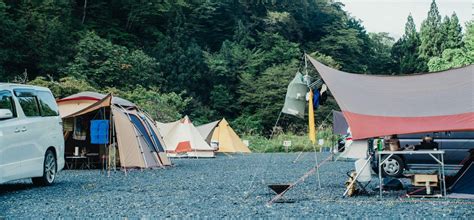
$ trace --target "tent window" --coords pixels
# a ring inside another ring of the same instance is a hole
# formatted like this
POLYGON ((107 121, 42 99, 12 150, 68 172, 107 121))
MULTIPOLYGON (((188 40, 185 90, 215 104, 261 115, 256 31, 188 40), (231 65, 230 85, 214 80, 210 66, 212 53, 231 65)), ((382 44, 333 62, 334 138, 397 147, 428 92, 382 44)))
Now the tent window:
MULTIPOLYGON (((146 129, 138 117, 134 115, 129 114, 130 117, 134 125, 138 130, 142 136, 143 136, 146 141, 148 145, 148 146, 152 147, 156 146, 153 143, 153 142, 148 134, 147 130, 146 129)), ((156 149, 151 149, 154 150, 156 151, 156 149)))
POLYGON ((156 134, 147 120, 144 120, 144 121, 147 126, 148 130, 149 130, 151 135, 157 146, 159 151, 162 152, 164 152, 164 148, 163 147, 158 139, 157 135, 156 134))

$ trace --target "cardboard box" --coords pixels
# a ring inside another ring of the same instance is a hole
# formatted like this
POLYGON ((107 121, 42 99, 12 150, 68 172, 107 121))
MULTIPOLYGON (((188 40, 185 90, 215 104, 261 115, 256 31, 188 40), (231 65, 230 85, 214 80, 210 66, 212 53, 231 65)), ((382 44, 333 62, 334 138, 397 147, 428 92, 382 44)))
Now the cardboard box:
POLYGON ((417 174, 412 176, 412 185, 415 186, 427 186, 427 182, 429 186, 436 187, 438 184, 438 177, 437 175, 421 174, 417 174))

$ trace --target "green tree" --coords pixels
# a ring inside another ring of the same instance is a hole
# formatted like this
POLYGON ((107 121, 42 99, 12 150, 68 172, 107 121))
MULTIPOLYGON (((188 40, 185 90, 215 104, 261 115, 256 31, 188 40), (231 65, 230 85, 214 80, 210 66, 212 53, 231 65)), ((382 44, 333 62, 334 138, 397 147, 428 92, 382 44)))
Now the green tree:
POLYGON ((442 45, 442 50, 449 49, 454 49, 462 47, 462 38, 463 36, 462 32, 462 28, 459 22, 459 20, 455 12, 450 17, 446 16, 443 21, 442 26, 442 30, 444 35, 442 45))
POLYGON ((440 57, 434 57, 429 60, 428 65, 430 71, 440 71, 464 66, 474 64, 474 22, 471 21, 466 24, 466 35, 464 39, 464 47, 460 48, 452 49, 445 49, 440 57))
POLYGON ((403 36, 392 46, 391 53, 395 63, 399 66, 395 72, 402 74, 423 72, 427 69, 425 61, 419 57, 419 50, 421 43, 420 38, 415 25, 412 15, 410 14, 407 19, 405 26, 405 32, 403 36))
POLYGON ((369 33, 370 40, 371 44, 370 48, 372 51, 372 57, 369 57, 371 61, 370 61, 368 66, 372 73, 379 74, 392 74, 396 72, 395 67, 395 62, 392 57, 391 52, 392 47, 394 44, 394 39, 388 35, 385 31, 380 33, 369 33))
POLYGON ((420 32, 420 37, 421 41, 419 53, 421 58, 428 61, 432 57, 441 55, 442 51, 443 37, 443 33, 441 29, 441 16, 438 10, 435 0, 433 0, 430 7, 427 18, 422 22, 420 32))
POLYGON ((159 86, 163 82, 162 77, 157 70, 158 64, 156 60, 150 57, 140 50, 130 50, 125 47, 113 44, 105 39, 101 38, 93 32, 86 32, 84 37, 80 41, 77 46, 77 53, 72 62, 64 69, 65 75, 70 75, 80 79, 85 79, 95 86, 101 88, 105 87, 132 88, 137 84, 145 86, 159 86))
POLYGON ((191 100, 191 98, 183 98, 184 93, 178 94, 173 92, 169 93, 163 93, 156 87, 151 87, 149 90, 141 86, 138 86, 133 89, 129 91, 124 91, 114 88, 107 88, 104 92, 113 94, 131 101, 145 111, 151 115, 153 119, 162 122, 170 122, 175 121, 183 117, 182 113, 187 107, 191 100))
POLYGON ((85 80, 77 79, 73 77, 65 77, 58 80, 60 81, 56 81, 53 79, 40 76, 29 82, 28 84, 46 87, 50 89, 56 98, 63 98, 70 95, 85 91, 99 91, 91 85, 85 80))

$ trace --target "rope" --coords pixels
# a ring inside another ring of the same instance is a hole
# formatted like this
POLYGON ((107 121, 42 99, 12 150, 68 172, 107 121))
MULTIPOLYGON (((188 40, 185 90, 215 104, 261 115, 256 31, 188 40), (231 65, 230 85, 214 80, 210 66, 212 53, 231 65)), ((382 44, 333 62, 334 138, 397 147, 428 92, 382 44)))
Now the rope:
MULTIPOLYGON (((321 124, 318 128, 317 130, 321 130, 322 128, 325 124, 327 120, 332 113, 332 110, 324 119, 321 124)), ((306 150, 307 146, 305 146, 302 151, 300 151, 297 157, 292 163, 294 163, 298 162, 298 161, 300 157, 304 152, 306 150)), ((313 147, 314 149, 314 146, 313 147)))
MULTIPOLYGON (((248 194, 243 198, 246 199, 253 193, 257 190, 257 187, 254 187, 258 184, 255 184, 255 180, 258 172, 262 173, 262 171, 264 171, 264 175, 262 183, 263 183, 267 173, 267 169, 269 165, 270 162, 272 162, 273 154, 270 154, 270 156, 268 160, 265 164, 266 164, 264 168, 259 170, 257 169, 255 169, 255 171, 252 177, 252 179, 250 183, 250 188, 249 186, 250 192, 245 193, 248 194)), ((272 139, 274 134, 275 128, 277 126, 282 114, 282 112, 281 110, 276 121, 273 127, 272 128, 271 134, 267 140, 271 140, 272 139)), ((269 145, 266 145, 263 151, 257 153, 265 153, 267 150, 269 145)))
POLYGON ((274 202, 282 198, 284 194, 298 184, 305 181, 308 177, 318 170, 322 165, 331 159, 331 156, 328 156, 327 158, 317 165, 311 169, 302 176, 297 180, 291 184, 290 185, 289 187, 282 192, 278 194, 270 200, 267 204, 267 206, 271 206, 274 202))

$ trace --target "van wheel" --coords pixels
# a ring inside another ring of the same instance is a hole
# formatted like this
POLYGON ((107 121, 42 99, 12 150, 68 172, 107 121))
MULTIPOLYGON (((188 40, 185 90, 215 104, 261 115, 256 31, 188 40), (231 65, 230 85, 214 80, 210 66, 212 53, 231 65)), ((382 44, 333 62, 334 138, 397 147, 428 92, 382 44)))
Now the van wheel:
POLYGON ((57 164, 56 157, 53 152, 52 150, 47 150, 44 161, 43 170, 43 176, 41 177, 32 178, 32 181, 34 185, 41 186, 48 186, 53 184, 56 176, 57 170, 57 164))
POLYGON ((397 155, 394 155, 391 157, 382 165, 382 172, 383 176, 394 177, 398 177, 402 176, 405 167, 403 159, 397 155))

